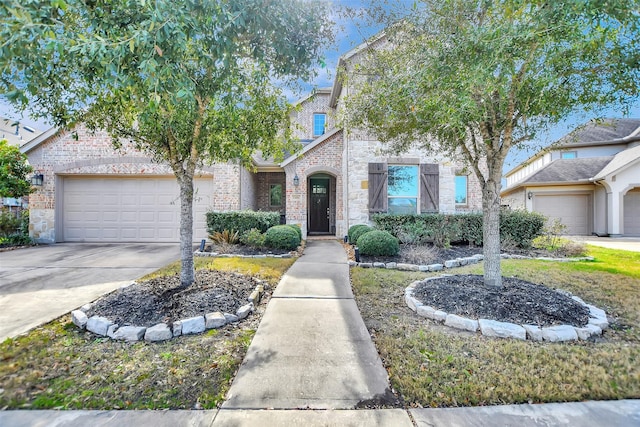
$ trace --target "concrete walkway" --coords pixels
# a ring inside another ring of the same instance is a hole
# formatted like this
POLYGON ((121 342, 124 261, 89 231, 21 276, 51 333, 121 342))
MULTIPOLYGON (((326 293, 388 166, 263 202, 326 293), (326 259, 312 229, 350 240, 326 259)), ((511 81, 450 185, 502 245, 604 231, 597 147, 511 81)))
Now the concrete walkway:
POLYGON ((516 426, 521 427, 592 426, 620 427, 640 426, 640 400, 630 400, 455 408, 415 409, 353 410, 359 403, 385 396, 388 391, 388 379, 353 299, 349 283, 347 261, 343 250, 337 242, 312 242, 308 243, 305 253, 287 272, 276 289, 222 409, 202 411, 0 411, 0 426, 14 427, 69 426, 157 427, 200 426, 205 427, 258 426, 262 427, 317 426, 473 427, 516 426))
POLYGON ((304 254, 284 275, 274 293, 242 365, 231 387, 222 409, 352 409, 361 402, 384 397, 389 389, 387 375, 358 310, 351 291, 346 254, 340 244, 335 241, 310 241, 304 254))

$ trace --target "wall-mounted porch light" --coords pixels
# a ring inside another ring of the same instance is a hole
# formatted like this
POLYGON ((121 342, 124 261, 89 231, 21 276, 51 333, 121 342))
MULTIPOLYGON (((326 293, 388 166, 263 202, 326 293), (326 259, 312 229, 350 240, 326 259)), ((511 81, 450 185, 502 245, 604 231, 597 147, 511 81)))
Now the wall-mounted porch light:
POLYGON ((35 173, 31 178, 31 184, 35 186, 42 186, 43 184, 43 174, 39 173, 35 173))
POLYGON ((527 194, 527 198, 530 200, 532 199, 533 195, 533 194, 530 190, 527 194))
POLYGON ((299 185, 299 178, 296 173, 293 179, 293 183, 295 187, 298 187, 299 185))

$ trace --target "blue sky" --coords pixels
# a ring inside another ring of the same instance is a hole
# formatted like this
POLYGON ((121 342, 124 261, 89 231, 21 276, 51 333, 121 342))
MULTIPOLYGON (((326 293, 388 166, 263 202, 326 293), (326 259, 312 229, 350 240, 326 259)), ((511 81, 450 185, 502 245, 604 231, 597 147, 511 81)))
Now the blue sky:
MULTIPOLYGON (((330 87, 333 83, 337 63, 340 56, 382 30, 382 26, 378 24, 373 25, 357 13, 365 11, 367 6, 370 2, 366 0, 321 0, 330 2, 332 11, 331 18, 336 24, 336 39, 333 46, 327 46, 325 53, 326 68, 317 68, 317 77, 307 85, 304 85, 303 92, 298 93, 288 92, 288 96, 292 101, 302 96, 315 87, 330 87), (343 7, 349 7, 356 11, 355 17, 346 17, 339 9, 343 7)), ((547 145, 559 139, 578 125, 587 121, 593 117, 585 114, 575 114, 546 132, 539 135, 530 145, 536 148, 547 145)), ((27 117, 16 114, 7 103, 0 99, 0 116, 19 120, 24 124, 43 130, 47 128, 46 124, 35 121, 27 117)), ((509 170, 525 159, 536 150, 520 151, 512 150, 505 165, 505 171, 509 170)), ((621 110, 613 108, 603 114, 607 117, 625 117, 621 110)), ((640 100, 631 110, 626 117, 640 117, 640 100)), ((410 8, 414 0, 392 0, 405 7, 410 8)))

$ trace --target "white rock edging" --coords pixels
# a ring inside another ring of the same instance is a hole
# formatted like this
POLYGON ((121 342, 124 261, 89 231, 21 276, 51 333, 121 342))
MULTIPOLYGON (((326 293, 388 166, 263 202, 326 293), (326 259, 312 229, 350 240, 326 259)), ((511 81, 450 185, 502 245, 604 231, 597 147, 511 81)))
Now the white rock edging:
POLYGON ((593 336, 602 334, 603 330, 607 328, 609 324, 605 311, 592 305, 587 304, 578 297, 572 297, 572 299, 588 308, 590 312, 588 324, 583 327, 576 327, 569 325, 556 325, 542 328, 536 325, 519 325, 508 322, 501 322, 489 319, 482 319, 476 320, 453 314, 449 314, 441 310, 425 305, 413 295, 415 289, 419 284, 446 276, 440 275, 411 283, 405 290, 405 303, 419 316, 442 322, 447 326, 472 332, 480 331, 482 335, 490 337, 509 338, 524 340, 558 342, 579 340, 586 340, 593 336))
MULTIPOLYGON (((382 268, 409 271, 434 272, 446 269, 451 269, 478 263, 484 259, 483 255, 477 254, 471 257, 457 258, 452 260, 448 260, 443 264, 437 264, 423 265, 400 263, 393 262, 385 263, 382 262, 368 263, 352 261, 348 261, 349 267, 374 268, 382 268)), ((540 257, 530 257, 519 255, 501 254, 501 258, 506 259, 531 259, 548 261, 563 262, 594 261, 593 257, 560 258, 540 257)))
POLYGON ((163 341, 183 335, 201 333, 207 329, 220 328, 230 323, 234 323, 246 318, 255 310, 255 306, 258 305, 264 294, 263 280, 253 279, 258 283, 247 299, 248 303, 238 308, 235 314, 228 313, 214 312, 200 316, 174 321, 172 327, 163 322, 148 328, 140 326, 126 325, 121 327, 105 317, 97 316, 87 317, 86 311, 90 310, 93 304, 85 304, 80 309, 71 311, 71 320, 79 329, 84 329, 97 335, 105 336, 115 340, 122 340, 130 342, 144 340, 150 342, 163 341))

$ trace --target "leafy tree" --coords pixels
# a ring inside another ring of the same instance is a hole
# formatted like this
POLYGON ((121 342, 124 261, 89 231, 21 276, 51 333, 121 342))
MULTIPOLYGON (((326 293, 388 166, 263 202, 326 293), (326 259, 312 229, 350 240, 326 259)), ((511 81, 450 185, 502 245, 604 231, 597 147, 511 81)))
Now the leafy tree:
POLYGON ((0 2, 3 25, 0 31, 0 90, 17 105, 33 106, 34 113, 46 116, 56 124, 71 127, 81 122, 93 130, 105 129, 112 137, 117 148, 125 138, 157 160, 170 164, 180 186, 181 214, 181 283, 186 286, 194 281, 192 241, 194 172, 203 163, 235 161, 248 166, 252 152, 260 148, 266 155, 277 155, 291 146, 287 125, 289 107, 275 81, 287 83, 309 75, 331 35, 324 3, 301 0, 185 0, 177 2, 170 0, 20 0, 0 2))
POLYGON ((20 152, 17 146, 10 145, 5 138, 0 141, 0 197, 18 198, 27 195, 32 192, 32 188, 27 176, 34 170, 27 162, 27 156, 20 152))
POLYGON ((432 152, 445 154, 463 162, 476 173, 482 187, 485 269, 485 283, 501 287, 499 221, 501 180, 504 161, 509 151, 534 138, 537 132, 544 130, 576 111, 598 111, 613 104, 627 105, 636 100, 639 92, 640 70, 639 2, 635 0, 526 1, 516 0, 424 0, 402 19, 389 26, 384 35, 383 48, 370 51, 368 58, 351 73, 351 84, 358 92, 347 101, 344 120, 351 126, 368 128, 393 152, 401 153, 414 144, 432 152))

